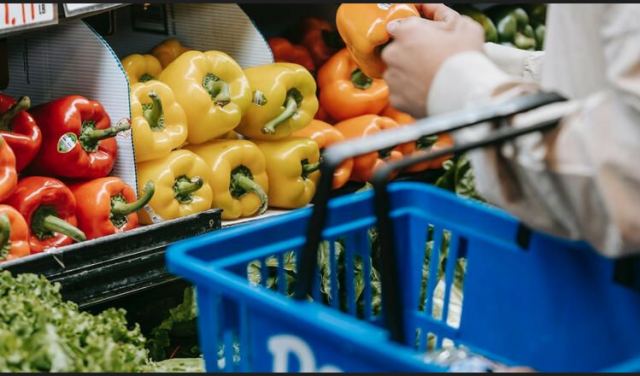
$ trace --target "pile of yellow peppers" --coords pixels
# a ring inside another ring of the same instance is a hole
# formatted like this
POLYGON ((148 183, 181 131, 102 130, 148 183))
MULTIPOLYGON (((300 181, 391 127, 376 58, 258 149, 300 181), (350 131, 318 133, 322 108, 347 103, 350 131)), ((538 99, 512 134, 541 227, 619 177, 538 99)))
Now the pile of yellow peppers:
POLYGON ((156 194, 140 214, 140 222, 146 224, 177 218, 213 208, 222 208, 222 219, 229 220, 262 214, 268 207, 290 209, 306 206, 313 197, 319 176, 320 151, 317 143, 309 138, 294 136, 294 132, 300 131, 311 123, 318 109, 315 78, 299 64, 277 63, 243 69, 228 55, 219 51, 198 51, 185 47, 174 37, 154 47, 148 54, 134 54, 123 58, 122 63, 129 80, 133 138, 139 181, 153 180, 156 184, 156 194))

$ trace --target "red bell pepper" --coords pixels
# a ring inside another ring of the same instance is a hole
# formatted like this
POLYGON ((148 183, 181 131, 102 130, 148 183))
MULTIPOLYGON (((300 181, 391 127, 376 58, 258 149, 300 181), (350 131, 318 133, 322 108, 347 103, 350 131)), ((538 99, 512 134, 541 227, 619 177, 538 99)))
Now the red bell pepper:
POLYGON ((27 224, 24 218, 17 210, 10 206, 6 205, 0 205, 0 261, 7 261, 30 255, 29 236, 29 232, 27 224))
POLYGON ((315 63, 318 68, 322 65, 336 52, 344 48, 344 44, 340 36, 335 27, 325 20, 314 17, 310 17, 303 20, 302 31, 302 45, 308 49, 315 63))
POLYGON ((6 202, 18 210, 28 223, 31 234, 29 240, 32 253, 38 253, 50 248, 58 247, 70 244, 74 241, 82 241, 86 239, 85 234, 76 227, 77 221, 75 213, 76 209, 76 200, 70 189, 60 181, 54 178, 37 176, 32 176, 20 180, 14 193, 6 202))
POLYGON ((15 189, 17 184, 17 172, 15 167, 16 161, 14 153, 1 135, 0 138, 0 203, 11 195, 15 189))
POLYGON ((31 102, 29 97, 24 96, 16 100, 9 96, 0 93, 0 135, 2 135, 13 151, 16 158, 16 170, 20 172, 35 158, 41 146, 42 140, 42 134, 33 117, 26 111, 31 107, 31 102))
POLYGON ((39 125, 43 135, 43 142, 40 151, 30 167, 30 172, 33 176, 38 174, 77 179, 93 179, 106 176, 110 173, 113 167, 117 150, 117 143, 113 137, 120 132, 130 129, 130 123, 121 122, 111 127, 111 119, 101 104, 78 95, 73 95, 60 98, 36 107, 31 111, 34 118, 39 125))
POLYGON ((115 177, 105 177, 69 186, 77 201, 76 214, 80 228, 86 235, 88 239, 92 239, 125 231, 138 227, 138 217, 136 212, 150 201, 155 191, 154 185, 150 180, 144 187, 144 193, 137 201, 135 190, 119 178, 115 177))
POLYGON ((289 40, 279 37, 273 37, 268 40, 268 43, 273 53, 275 62, 286 62, 298 64, 304 67, 310 72, 314 72, 316 68, 312 58, 308 50, 304 46, 292 44, 289 40))

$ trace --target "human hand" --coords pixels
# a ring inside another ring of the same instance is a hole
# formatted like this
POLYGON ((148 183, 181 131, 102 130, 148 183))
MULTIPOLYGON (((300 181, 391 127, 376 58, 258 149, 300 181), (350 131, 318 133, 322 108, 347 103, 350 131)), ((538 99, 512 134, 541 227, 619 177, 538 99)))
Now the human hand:
POLYGON ((442 4, 424 4, 419 7, 424 18, 412 17, 390 22, 387 27, 388 31, 393 39, 391 43, 383 49, 381 56, 387 66, 384 76, 390 90, 390 104, 397 109, 408 113, 417 118, 426 117, 426 102, 432 82, 441 65, 450 57, 458 53, 470 51, 482 51, 484 40, 484 29, 469 17, 463 16, 442 4))

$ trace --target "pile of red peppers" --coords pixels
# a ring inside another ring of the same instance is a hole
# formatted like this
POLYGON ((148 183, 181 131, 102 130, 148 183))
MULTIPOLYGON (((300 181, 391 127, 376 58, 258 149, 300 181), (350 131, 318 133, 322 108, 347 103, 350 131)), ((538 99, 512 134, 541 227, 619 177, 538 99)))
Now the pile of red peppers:
POLYGON ((114 136, 131 128, 127 121, 114 124, 104 108, 99 102, 77 95, 70 95, 32 107, 29 97, 14 98, 0 93, 0 261, 11 260, 69 244, 125 231, 138 226, 137 211, 147 204, 154 192, 153 182, 148 182, 140 198, 136 198, 135 190, 119 178, 110 176, 117 153, 117 144, 114 136))

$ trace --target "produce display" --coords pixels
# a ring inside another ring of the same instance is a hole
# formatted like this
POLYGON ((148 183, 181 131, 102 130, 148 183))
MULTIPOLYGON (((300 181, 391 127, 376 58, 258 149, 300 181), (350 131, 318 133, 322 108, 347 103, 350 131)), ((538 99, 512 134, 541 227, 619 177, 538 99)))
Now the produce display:
MULTIPOLYGON (((341 4, 333 21, 311 16, 300 20, 292 37, 277 35, 267 38, 275 63, 242 68, 228 53, 183 45, 178 37, 170 37, 150 49, 119 58, 129 83, 130 121, 112 119, 99 101, 72 93, 43 103, 32 103, 28 96, 0 94, 0 263, 212 209, 220 209, 223 221, 263 215, 269 208, 290 210, 304 207, 313 202, 325 148, 343 141, 364 137, 390 129, 412 126, 417 119, 390 106, 389 89, 382 76, 385 66, 379 55, 390 39, 385 25, 393 19, 420 15, 414 4, 341 4), (130 129, 138 187, 131 186, 113 172, 119 151, 115 136, 130 129)), ((74 303, 62 301, 59 288, 42 277, 26 274, 14 277, 5 272, 0 273, 0 303, 6 304, 0 311, 0 371, 203 371, 198 349, 179 349, 170 342, 170 334, 183 325, 195 325, 195 291, 187 289, 184 303, 170 312, 170 316, 152 331, 148 342, 137 327, 128 325, 122 310, 110 309, 98 315, 81 312, 74 303), (195 357, 191 359, 174 358, 176 353, 195 357), (151 360, 166 357, 173 358, 159 363, 151 360)), ((487 40, 527 50, 543 49, 545 6, 498 5, 481 11, 472 5, 461 5, 453 7, 482 24, 487 40)), ((453 145, 453 137, 444 133, 346 160, 334 171, 333 190, 367 189, 374 172, 385 164, 413 154, 445 149, 453 145)), ((476 192, 470 163, 464 155, 447 155, 395 173, 392 178, 430 172, 438 176, 429 182, 468 198, 483 200, 476 192)), ((380 314, 380 251, 375 230, 369 233, 373 251, 369 277, 361 261, 353 265, 356 277, 355 294, 359 305, 364 292, 359 279, 371 278, 374 314, 380 314)), ((252 284, 267 276, 269 286, 275 288, 278 267, 285 268, 287 280, 296 280, 294 253, 288 254, 282 261, 270 258, 249 266, 248 277, 252 284)), ((319 254, 322 299, 330 301, 329 243, 323 243, 319 254)), ((462 259, 457 263, 451 310, 459 309, 462 299, 461 281, 466 262, 462 259)), ((339 279, 347 278, 343 242, 334 243, 339 279)), ((429 235, 422 279, 428 278, 433 235, 429 235)), ((436 287, 435 309, 443 310, 444 288, 436 287)), ((447 259, 444 251, 437 260, 443 269, 447 259)))

